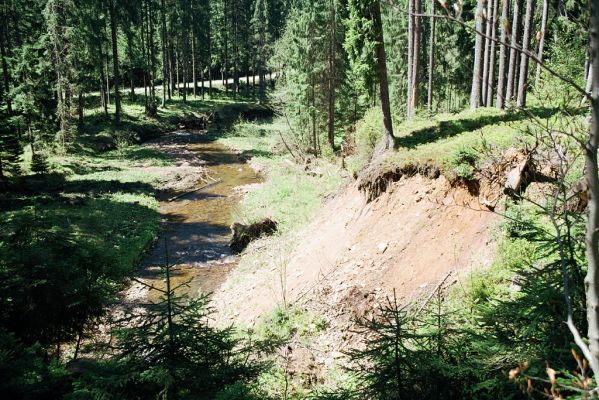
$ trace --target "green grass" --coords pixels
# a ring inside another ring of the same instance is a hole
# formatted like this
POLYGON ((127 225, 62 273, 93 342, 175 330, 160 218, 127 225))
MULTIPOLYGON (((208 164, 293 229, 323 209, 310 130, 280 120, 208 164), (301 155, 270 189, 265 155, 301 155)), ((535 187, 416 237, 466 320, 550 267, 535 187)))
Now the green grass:
POLYGON ((23 161, 23 175, 13 180, 11 190, 0 194, 0 249, 0 264, 9 257, 11 237, 29 226, 42 225, 49 232, 62 232, 79 244, 75 251, 98 249, 126 274, 140 262, 144 252, 157 237, 160 229, 157 197, 160 184, 169 177, 167 171, 159 169, 174 164, 175 160, 170 156, 156 149, 143 146, 138 142, 176 128, 179 118, 190 112, 200 113, 229 104, 229 100, 214 99, 203 102, 191 99, 184 105, 179 97, 168 103, 166 108, 159 108, 158 118, 148 118, 144 113, 143 99, 139 96, 135 102, 124 96, 122 123, 115 127, 112 118, 113 108, 109 109, 109 117, 105 117, 96 97, 88 96, 83 128, 73 132, 69 148, 39 149, 48 155, 49 173, 40 175, 32 174, 30 170, 31 154, 30 146, 26 146, 23 161))
MULTIPOLYGON (((396 151, 387 154, 376 162, 374 175, 388 170, 410 168, 421 170, 428 167, 436 168, 443 174, 451 178, 455 176, 452 160, 462 149, 471 148, 476 150, 491 149, 495 152, 503 150, 514 145, 518 138, 523 138, 522 132, 530 125, 530 114, 542 119, 551 117, 558 111, 551 108, 533 108, 525 112, 508 112, 491 108, 482 108, 473 112, 466 111, 455 114, 439 114, 425 118, 420 116, 410 121, 397 121, 394 130, 396 138, 396 151)), ((363 168, 377 140, 380 135, 380 113, 372 110, 358 126, 356 135, 358 148, 356 154, 347 162, 355 172, 363 168)))
POLYGON ((325 198, 336 191, 344 181, 345 171, 325 159, 314 160, 308 171, 302 166, 293 163, 280 139, 280 133, 288 128, 280 118, 273 121, 257 122, 238 121, 223 138, 218 141, 229 147, 253 157, 252 162, 260 166, 265 175, 265 182, 261 187, 245 196, 237 212, 237 218, 246 223, 250 223, 266 218, 274 219, 278 224, 279 233, 285 233, 293 231, 310 221, 320 208, 325 198))

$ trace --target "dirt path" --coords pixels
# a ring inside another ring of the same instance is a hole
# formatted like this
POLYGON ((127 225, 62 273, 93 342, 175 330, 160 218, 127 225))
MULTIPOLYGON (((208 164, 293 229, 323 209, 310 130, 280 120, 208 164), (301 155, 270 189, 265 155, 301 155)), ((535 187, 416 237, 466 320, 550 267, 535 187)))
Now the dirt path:
MULTIPOLYGON (((232 253, 228 245, 229 229, 235 209, 241 197, 238 187, 259 182, 261 178, 236 154, 217 142, 207 140, 202 132, 176 131, 146 145, 171 155, 176 161, 168 180, 164 182, 163 187, 169 194, 164 196, 159 208, 164 230, 157 242, 142 262, 142 270, 139 276, 144 282, 160 288, 164 285, 159 267, 166 263, 165 244, 168 251, 170 264, 176 264, 174 271, 174 285, 191 280, 188 286, 183 288, 192 298, 200 290, 205 293, 215 291, 225 279, 227 274, 236 264, 237 258, 232 253)), ((159 291, 149 290, 143 284, 135 283, 127 290, 126 297, 127 301, 152 301, 158 298, 159 291)))

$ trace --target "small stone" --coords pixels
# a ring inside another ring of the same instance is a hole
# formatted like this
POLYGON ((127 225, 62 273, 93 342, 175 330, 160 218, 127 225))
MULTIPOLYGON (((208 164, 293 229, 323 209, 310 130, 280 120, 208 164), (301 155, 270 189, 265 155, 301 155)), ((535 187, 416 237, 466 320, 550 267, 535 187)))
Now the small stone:
POLYGON ((380 252, 383 253, 385 252, 388 246, 388 244, 384 242, 380 242, 377 247, 380 252))

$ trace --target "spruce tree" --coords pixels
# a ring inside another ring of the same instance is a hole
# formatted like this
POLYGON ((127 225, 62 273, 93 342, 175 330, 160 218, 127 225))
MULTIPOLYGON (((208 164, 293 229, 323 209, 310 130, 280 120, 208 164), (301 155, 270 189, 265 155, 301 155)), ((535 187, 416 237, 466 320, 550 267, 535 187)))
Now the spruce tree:
POLYGON ((6 119, 6 115, 0 115, 0 184, 6 180, 8 175, 14 176, 20 173, 20 165, 23 149, 18 137, 16 129, 8 124, 6 119))

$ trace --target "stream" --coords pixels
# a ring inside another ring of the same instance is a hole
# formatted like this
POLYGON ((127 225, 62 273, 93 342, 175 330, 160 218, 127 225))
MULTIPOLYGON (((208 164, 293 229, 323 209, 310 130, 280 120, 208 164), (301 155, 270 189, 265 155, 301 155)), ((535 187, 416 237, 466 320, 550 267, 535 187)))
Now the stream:
MULTIPOLYGON (((199 157, 205 161, 206 172, 210 179, 208 187, 206 182, 199 182, 196 187, 201 189, 174 199, 162 201, 160 207, 164 229, 159 239, 143 261, 141 280, 162 290, 166 286, 159 267, 165 265, 167 252, 169 265, 177 265, 171 271, 171 286, 175 287, 189 281, 187 285, 181 286, 179 294, 185 293, 193 299, 199 292, 208 293, 215 291, 224 281, 228 273, 237 264, 237 258, 229 248, 230 228, 242 195, 238 187, 262 181, 257 173, 235 153, 216 141, 194 140, 187 145, 187 149, 199 153, 199 157)), ((160 291, 151 289, 147 295, 147 300, 154 302, 160 298, 160 291)), ((192 136, 196 134, 183 131, 176 134, 192 136)))

